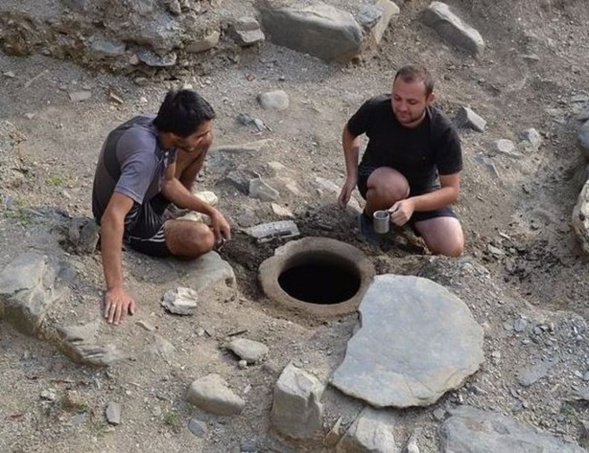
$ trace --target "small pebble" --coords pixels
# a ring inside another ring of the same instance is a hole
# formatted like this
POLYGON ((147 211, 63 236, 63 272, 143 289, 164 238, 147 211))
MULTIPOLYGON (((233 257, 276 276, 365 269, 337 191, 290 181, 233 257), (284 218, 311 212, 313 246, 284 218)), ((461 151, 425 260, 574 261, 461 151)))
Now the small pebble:
POLYGON ((241 360, 238 362, 238 366, 243 369, 247 368, 247 364, 248 365, 246 360, 241 360))

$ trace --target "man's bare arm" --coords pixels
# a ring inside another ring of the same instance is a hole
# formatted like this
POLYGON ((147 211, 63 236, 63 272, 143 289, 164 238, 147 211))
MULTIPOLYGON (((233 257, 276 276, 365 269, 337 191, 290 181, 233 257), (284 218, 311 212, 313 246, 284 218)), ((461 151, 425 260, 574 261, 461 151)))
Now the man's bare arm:
POLYGON ((133 200, 125 195, 114 192, 101 219, 101 254, 106 287, 104 316, 108 318, 108 322, 117 324, 129 313, 133 314, 135 307, 135 302, 126 292, 124 288, 124 280, 122 268, 122 245, 124 230, 124 218, 133 205, 133 200))
POLYGON ((425 194, 412 197, 396 202, 389 210, 391 213, 391 220, 398 225, 403 225, 409 220, 415 211, 429 211, 444 208, 454 203, 459 198, 460 184, 460 174, 440 175, 440 189, 425 194))
POLYGON ((350 199, 351 194, 355 187, 358 179, 358 164, 360 144, 360 136, 353 136, 346 125, 344 128, 342 135, 342 145, 344 154, 346 171, 346 180, 338 198, 339 205, 342 207, 346 206, 350 199))

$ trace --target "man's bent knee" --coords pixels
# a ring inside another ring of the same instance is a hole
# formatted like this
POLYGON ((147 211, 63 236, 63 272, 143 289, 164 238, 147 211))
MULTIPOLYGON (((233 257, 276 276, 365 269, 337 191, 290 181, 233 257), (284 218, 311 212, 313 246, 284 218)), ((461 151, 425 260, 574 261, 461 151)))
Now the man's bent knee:
POLYGON ((195 258, 210 251, 214 247, 215 239, 213 232, 208 226, 202 223, 185 220, 174 220, 166 222, 166 227, 165 231, 166 243, 171 253, 175 256, 187 258, 195 258))

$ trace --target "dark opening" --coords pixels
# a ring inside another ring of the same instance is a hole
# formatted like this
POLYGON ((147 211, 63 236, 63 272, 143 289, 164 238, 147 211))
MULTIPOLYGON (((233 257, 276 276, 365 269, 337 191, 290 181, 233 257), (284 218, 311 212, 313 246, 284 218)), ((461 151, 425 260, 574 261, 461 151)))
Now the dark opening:
POLYGON ((355 296, 361 285, 360 274, 347 267, 333 263, 321 262, 307 262, 292 267, 282 272, 278 279, 278 283, 284 291, 292 297, 304 302, 326 305, 340 303, 350 299, 355 296))

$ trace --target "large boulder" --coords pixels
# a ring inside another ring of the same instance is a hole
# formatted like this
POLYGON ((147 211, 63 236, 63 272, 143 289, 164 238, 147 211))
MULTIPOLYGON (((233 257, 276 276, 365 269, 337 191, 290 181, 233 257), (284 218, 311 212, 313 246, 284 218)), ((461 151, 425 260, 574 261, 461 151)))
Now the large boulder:
POLYGON ((322 3, 317 3, 310 6, 276 7, 269 0, 260 4, 261 17, 264 30, 270 35, 270 41, 275 44, 318 57, 327 61, 348 61, 360 53, 362 41, 362 31, 360 26, 351 14, 322 3))

